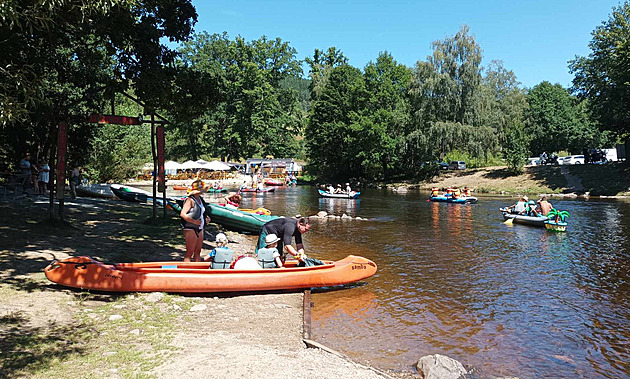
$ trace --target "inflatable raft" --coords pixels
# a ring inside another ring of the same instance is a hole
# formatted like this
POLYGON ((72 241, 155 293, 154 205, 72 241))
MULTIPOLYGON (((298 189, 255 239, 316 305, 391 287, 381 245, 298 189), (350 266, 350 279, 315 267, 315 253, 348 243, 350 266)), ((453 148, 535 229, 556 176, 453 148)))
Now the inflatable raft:
POLYGON ((261 189, 253 188, 248 188, 250 187, 246 188, 240 189, 240 192, 251 192, 255 193, 256 192, 258 193, 273 192, 275 191, 275 187, 269 187, 261 189))
POLYGON ((528 216, 508 213, 506 212, 502 212, 504 220, 513 219, 513 222, 516 223, 540 227, 545 227, 545 222, 548 220, 547 217, 541 216, 528 216))
POLYGON ((451 196, 447 196, 442 195, 438 196, 430 196, 429 201, 439 202, 456 203, 460 204, 464 204, 477 203, 478 199, 476 197, 472 196, 462 196, 455 198, 451 196))
POLYGON ((68 287, 111 292, 151 292, 155 291, 172 292, 200 293, 292 290, 342 285, 362 280, 371 276, 377 271, 377 265, 368 259, 351 255, 339 261, 325 261, 325 265, 306 267, 297 267, 297 261, 286 261, 286 268, 247 270, 223 269, 210 269, 210 263, 192 262, 159 262, 106 264, 85 256, 74 257, 52 262, 45 268, 45 275, 50 281, 68 287))
POLYGON ((359 197, 360 193, 360 192, 351 191, 350 193, 334 193, 332 194, 329 192, 321 190, 318 190, 320 196, 328 198, 336 198, 351 199, 355 199, 359 197))
POLYGON ((220 224, 229 229, 238 232, 255 233, 259 233, 261 227, 267 222, 277 218, 279 216, 263 215, 244 212, 236 209, 232 209, 222 206, 214 204, 207 204, 206 208, 210 214, 212 222, 220 224))
MULTIPOLYGON (((112 192, 119 198, 123 200, 132 202, 149 203, 153 202, 154 199, 152 194, 146 191, 137 188, 125 186, 118 184, 111 184, 110 187, 112 192)), ((176 204, 176 200, 171 198, 167 198, 166 201, 168 206, 175 210, 176 204)), ((157 204, 161 205, 163 203, 163 199, 161 197, 157 197, 155 200, 157 204)))
MULTIPOLYGON (((227 192, 227 189, 223 188, 218 189, 214 188, 208 188, 207 191, 209 193, 218 193, 227 192)), ((190 187, 186 186, 178 185, 173 185, 172 188, 173 190, 184 191, 188 189, 190 187)))

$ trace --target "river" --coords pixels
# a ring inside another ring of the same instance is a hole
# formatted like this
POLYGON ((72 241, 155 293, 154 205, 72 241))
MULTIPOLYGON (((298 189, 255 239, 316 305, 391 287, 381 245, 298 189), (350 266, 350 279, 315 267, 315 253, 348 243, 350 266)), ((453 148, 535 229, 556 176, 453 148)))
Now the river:
POLYGON ((559 377, 606 378, 630 377, 630 202, 620 201, 551 199, 554 207, 571 212, 567 233, 555 233, 529 226, 504 224, 498 209, 513 202, 514 198, 482 195, 478 204, 464 205, 427 202, 428 193, 412 192, 399 194, 384 190, 364 190, 359 200, 321 199, 313 187, 280 188, 274 193, 244 196, 243 207, 266 207, 278 215, 312 215, 321 210, 338 215, 360 216, 369 220, 317 220, 304 239, 308 254, 317 258, 336 259, 352 254, 364 256, 379 264, 376 275, 357 285, 314 293, 312 319, 313 338, 361 362, 396 371, 411 371, 416 361, 424 355, 440 353, 480 368, 485 374, 517 376, 521 378, 559 377))

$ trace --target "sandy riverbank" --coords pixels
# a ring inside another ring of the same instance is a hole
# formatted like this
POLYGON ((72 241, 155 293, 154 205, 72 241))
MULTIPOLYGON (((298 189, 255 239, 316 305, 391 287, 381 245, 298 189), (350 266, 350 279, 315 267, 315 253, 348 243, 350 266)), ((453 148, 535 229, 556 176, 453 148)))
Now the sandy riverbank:
POLYGON ((526 167, 522 174, 516 175, 509 172, 506 167, 488 167, 477 169, 440 171, 438 175, 430 180, 421 182, 407 181, 389 183, 380 185, 395 189, 402 187, 430 191, 434 186, 443 190, 452 186, 472 188, 476 193, 500 194, 513 196, 525 194, 532 195, 548 194, 554 196, 591 196, 622 197, 630 195, 630 164, 623 162, 603 165, 545 166, 526 167))
MULTIPOLYGON (((95 377, 122 378, 143 376, 163 378, 187 377, 194 378, 219 377, 329 378, 334 377, 374 378, 387 376, 372 369, 319 349, 308 349, 302 341, 302 293, 206 297, 159 294, 107 294, 65 289, 47 281, 42 270, 52 260, 74 255, 90 255, 106 262, 172 260, 181 260, 184 253, 183 238, 174 218, 152 223, 146 222, 151 213, 151 207, 116 201, 80 198, 66 203, 67 224, 51 225, 47 220, 47 197, 25 197, 16 201, 5 197, 0 202, 0 296, 0 377, 24 377, 47 378, 95 377)), ((238 254, 252 250, 256 237, 227 232, 231 246, 238 254)), ((223 229, 212 223, 208 228, 207 240, 223 229)), ((205 242, 204 255, 213 245, 205 242)))

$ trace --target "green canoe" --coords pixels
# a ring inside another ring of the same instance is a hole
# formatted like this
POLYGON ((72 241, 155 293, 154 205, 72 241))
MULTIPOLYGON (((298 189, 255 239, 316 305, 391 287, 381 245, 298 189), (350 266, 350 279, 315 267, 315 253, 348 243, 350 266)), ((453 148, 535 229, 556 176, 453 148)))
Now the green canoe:
POLYGON ((213 204, 207 204, 207 209, 210 214, 211 222, 218 223, 231 230, 240 232, 253 233, 257 234, 265 223, 274 219, 278 218, 278 216, 272 216, 253 214, 227 208, 226 207, 213 204))

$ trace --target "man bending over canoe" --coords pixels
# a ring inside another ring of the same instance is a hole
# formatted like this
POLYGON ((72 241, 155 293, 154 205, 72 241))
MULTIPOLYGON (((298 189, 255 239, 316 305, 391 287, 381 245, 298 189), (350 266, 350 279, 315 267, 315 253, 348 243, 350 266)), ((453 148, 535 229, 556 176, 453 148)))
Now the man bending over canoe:
POLYGON ((277 248, 280 253, 283 263, 286 259, 288 253, 298 260, 302 261, 307 258, 304 249, 302 238, 302 234, 308 232, 311 226, 308 218, 279 218, 270 221, 263 225, 260 232, 256 250, 266 247, 265 237, 270 234, 274 234, 280 238, 277 248), (293 237, 295 237, 296 247, 292 246, 293 237))

